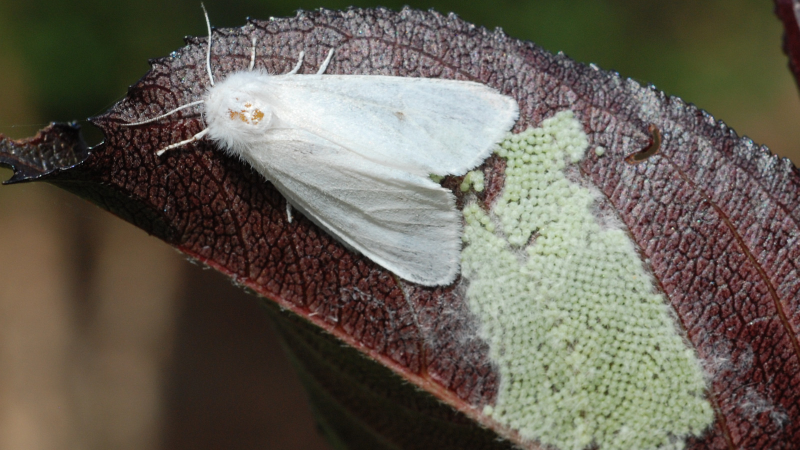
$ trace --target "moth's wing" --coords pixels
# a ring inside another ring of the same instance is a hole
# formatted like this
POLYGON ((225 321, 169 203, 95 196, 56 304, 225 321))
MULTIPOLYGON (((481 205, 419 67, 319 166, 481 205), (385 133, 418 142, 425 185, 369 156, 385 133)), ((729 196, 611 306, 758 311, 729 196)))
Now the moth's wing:
POLYGON ((443 175, 460 175, 480 164, 515 123, 519 113, 517 101, 483 84, 465 81, 385 76, 331 75, 280 75, 268 78, 268 100, 275 109, 276 116, 289 127, 301 128, 351 150, 372 161, 420 173, 443 175))
POLYGON ((404 279, 427 286, 448 285, 454 280, 459 270, 461 243, 461 220, 456 208, 453 194, 428 178, 376 163, 301 130, 270 130, 264 145, 249 151, 244 157, 268 178, 296 209, 340 241, 404 279))

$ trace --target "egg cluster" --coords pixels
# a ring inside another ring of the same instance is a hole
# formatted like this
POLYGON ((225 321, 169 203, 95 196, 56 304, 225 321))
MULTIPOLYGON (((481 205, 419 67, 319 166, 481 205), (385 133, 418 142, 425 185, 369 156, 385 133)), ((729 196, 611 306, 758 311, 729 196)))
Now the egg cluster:
POLYGON ((463 192, 468 192, 471 186, 476 192, 482 192, 484 189, 484 176, 482 172, 478 171, 469 171, 465 176, 460 186, 460 190, 463 192))
POLYGON ((540 127, 507 137, 496 154, 508 160, 504 191, 489 214, 476 203, 466 205, 462 272, 468 283, 467 297, 471 309, 481 321, 481 333, 491 346, 491 354, 502 379, 496 404, 483 410, 499 422, 519 432, 522 437, 561 449, 649 449, 682 447, 686 436, 699 434, 713 422, 713 411, 706 397, 704 375, 694 353, 677 332, 668 306, 641 262, 628 235, 623 230, 601 225, 593 212, 595 193, 568 179, 564 168, 581 160, 589 144, 580 124, 567 110, 543 122, 540 127))

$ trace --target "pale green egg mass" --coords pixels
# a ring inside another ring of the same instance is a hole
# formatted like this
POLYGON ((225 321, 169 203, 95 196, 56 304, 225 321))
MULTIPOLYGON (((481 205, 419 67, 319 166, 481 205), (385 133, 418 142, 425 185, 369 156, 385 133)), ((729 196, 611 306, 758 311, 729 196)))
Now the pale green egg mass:
POLYGON ((461 191, 465 192, 469 191, 471 185, 476 192, 482 192, 484 188, 484 177, 482 172, 478 171, 471 171, 466 174, 460 186, 461 191))
MULTIPOLYGON (((462 254, 462 274, 466 278, 468 305, 480 321, 482 337, 488 342, 501 380, 496 404, 483 410, 495 420, 519 432, 520 436, 560 449, 649 449, 682 448, 687 435, 700 435, 714 420, 713 410, 705 395, 706 385, 700 363, 679 333, 672 312, 636 252, 627 232, 598 218, 594 205, 599 193, 570 179, 565 169, 581 160, 589 144, 580 122, 568 110, 542 122, 541 126, 506 138, 496 153, 507 160, 505 188, 489 213, 473 202, 463 208, 466 222, 463 238, 466 244, 462 254)), ((483 177, 468 175, 461 189, 482 186, 483 177)))

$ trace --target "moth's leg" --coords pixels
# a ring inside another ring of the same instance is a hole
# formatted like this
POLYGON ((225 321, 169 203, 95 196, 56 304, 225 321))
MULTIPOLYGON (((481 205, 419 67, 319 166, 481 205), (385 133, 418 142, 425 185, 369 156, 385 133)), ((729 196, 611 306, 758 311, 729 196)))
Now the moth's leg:
POLYGON ((325 60, 324 60, 317 73, 319 75, 324 74, 332 58, 334 52, 334 48, 331 48, 325 60))
POLYGON ((297 63, 294 67, 288 74, 297 74, 302 64, 304 57, 304 53, 302 50, 299 54, 297 63))
POLYGON ((251 71, 254 69, 256 52, 256 44, 257 40, 254 36, 252 39, 251 57, 250 59, 249 70, 251 71))
POLYGON ((154 122, 163 118, 171 115, 183 109, 198 105, 204 103, 204 100, 200 100, 193 102, 189 103, 176 108, 164 114, 157 116, 153 118, 138 122, 123 124, 120 126, 127 127, 141 125, 149 123, 154 122))
POLYGON ((208 128, 207 128, 192 136, 194 137, 170 145, 156 152, 156 156, 160 156, 167 151, 176 148, 192 143, 204 137, 208 132, 208 128))
POLYGON ((292 208, 291 204, 290 204, 287 199, 286 204, 286 209, 287 219, 288 223, 292 223, 293 218, 292 215, 292 208))

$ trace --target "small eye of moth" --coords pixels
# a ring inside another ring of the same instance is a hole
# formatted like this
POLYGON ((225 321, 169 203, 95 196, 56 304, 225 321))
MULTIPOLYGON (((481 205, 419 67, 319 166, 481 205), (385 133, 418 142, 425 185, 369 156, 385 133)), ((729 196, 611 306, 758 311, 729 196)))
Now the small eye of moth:
POLYGON ((332 48, 316 74, 299 74, 303 58, 303 51, 291 72, 275 76, 255 69, 256 39, 251 52, 250 70, 237 71, 215 84, 211 69, 212 32, 207 13, 203 7, 209 34, 206 66, 210 84, 202 97, 159 116, 122 126, 136 126, 154 122, 186 108, 200 107, 207 127, 189 139, 166 146, 157 155, 207 137, 228 154, 240 157, 285 195, 290 222, 292 206, 340 242, 405 280, 427 286, 450 285, 459 273, 462 225, 453 193, 432 180, 430 176, 462 175, 482 163, 519 118, 518 102, 485 85, 470 81, 370 75, 323 75, 334 54, 332 48))

